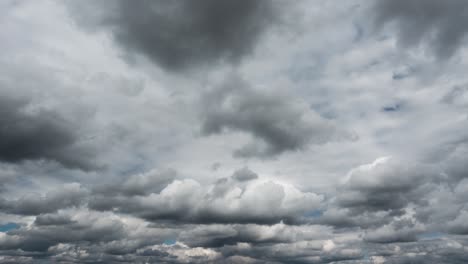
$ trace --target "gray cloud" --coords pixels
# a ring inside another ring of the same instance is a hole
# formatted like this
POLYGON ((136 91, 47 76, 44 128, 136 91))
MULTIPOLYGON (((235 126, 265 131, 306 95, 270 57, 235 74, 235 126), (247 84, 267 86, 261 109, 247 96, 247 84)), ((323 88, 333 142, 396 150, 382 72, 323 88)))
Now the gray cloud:
POLYGON ((367 231, 365 238, 366 241, 380 243, 410 242, 417 241, 417 235, 424 231, 424 227, 416 222, 410 219, 404 219, 402 220, 398 220, 386 225, 384 225, 376 229, 367 231))
POLYGON ((244 2, 221 0, 169 2, 161 1, 43 1, 0 1, 0 263, 272 263, 349 263, 359 264, 406 263, 467 263, 468 233, 468 137, 466 132, 468 104, 465 15, 465 2, 453 1, 295 1, 286 3, 259 0, 244 2), (380 31, 378 38, 366 32, 371 26, 380 31), (424 52, 433 53, 440 63, 427 63, 434 60, 424 52), (359 141, 346 131, 357 131, 359 141), (100 164, 106 164, 106 170, 98 170, 100 164))
POLYGON ((51 160, 59 163, 66 167, 87 170, 97 169, 98 165, 93 160, 94 154, 93 150, 84 146, 79 144, 80 136, 76 131, 75 125, 66 120, 58 113, 52 110, 40 109, 33 109, 34 105, 29 99, 22 97, 16 97, 1 93, 0 98, 0 161, 6 162, 15 163, 27 160, 51 160))
POLYGON ((15 200, 0 199, 0 212, 12 214, 29 215, 36 215, 44 213, 50 213, 55 212, 60 209, 71 207, 75 207, 83 204, 85 198, 88 194, 88 191, 76 183, 64 185, 62 189, 50 191, 44 195, 34 194, 30 194, 15 200))
POLYGON ((427 190, 426 185, 434 180, 435 176, 431 169, 421 165, 405 164, 388 157, 378 159, 371 164, 361 166, 355 169, 351 170, 347 176, 344 186, 340 188, 337 197, 338 202, 341 206, 352 209, 355 213, 382 211, 388 211, 399 214, 410 203, 419 203, 419 199, 423 199, 423 195, 427 190))
POLYGON ((87 2, 73 5, 71 11, 81 23, 87 24, 91 27, 102 27, 111 31, 115 39, 127 52, 130 57, 135 53, 143 55, 164 68, 171 71, 179 71, 194 67, 211 66, 220 62, 238 63, 245 56, 253 51, 256 43, 267 29, 276 22, 279 16, 274 2, 261 0, 245 1, 207 0, 198 2, 186 1, 176 2, 139 0, 130 2, 126 1, 119 1, 113 2, 99 1, 95 3, 87 2), (89 25, 93 19, 96 24, 89 25))
POLYGON ((104 211, 110 210, 133 215, 155 222, 161 221, 189 223, 275 223, 282 221, 294 222, 300 220, 303 214, 318 207, 323 197, 312 192, 302 192, 295 188, 271 181, 251 180, 246 182, 235 179, 223 178, 208 186, 203 186, 198 182, 192 179, 174 180, 160 191, 132 197, 117 195, 107 195, 101 192, 95 193, 90 200, 89 205, 92 209, 104 211))
POLYGON ((375 13, 377 24, 381 25, 389 23, 396 23, 396 32, 398 40, 404 47, 421 46, 429 48, 439 58, 445 59, 451 57, 463 44, 468 30, 465 26, 468 22, 468 3, 463 0, 440 1, 436 0, 378 0, 373 9, 375 13))
POLYGON ((257 174, 246 167, 239 170, 236 170, 232 176, 232 178, 233 178, 238 181, 246 181, 253 180, 258 178, 258 176, 257 174))
POLYGON ((310 144, 321 144, 338 139, 351 138, 348 134, 340 130, 331 122, 324 119, 307 107, 301 101, 283 94, 270 91, 268 93, 256 90, 238 76, 232 76, 224 81, 220 86, 202 96, 202 133, 206 135, 219 134, 226 130, 244 132, 253 136, 254 140, 248 144, 236 150, 234 156, 247 158, 251 157, 270 158, 287 151, 303 150, 310 144))
POLYGON ((34 251, 45 252, 52 246, 62 243, 80 243, 87 242, 94 243, 107 242, 122 238, 125 234, 125 226, 121 221, 114 219, 100 219, 92 215, 78 221, 74 221, 68 224, 62 225, 48 225, 34 226, 29 229, 21 229, 10 231, 0 245, 0 248, 4 250, 7 249, 18 248, 27 251, 34 251))
POLYGON ((449 232, 456 234, 461 234, 465 235, 468 234, 468 211, 464 210, 460 212, 460 213, 455 219, 447 223, 449 232))
POLYGON ((174 170, 167 170, 165 171, 152 171, 145 173, 132 175, 123 182, 115 183, 107 183, 102 186, 98 186, 93 189, 95 193, 103 194, 111 196, 113 195, 134 196, 138 196, 148 195, 152 193, 158 193, 160 192, 175 179, 177 174, 174 170))
POLYGON ((40 214, 42 215, 38 215, 35 219, 34 224, 40 226, 59 225, 65 225, 72 224, 74 220, 71 220, 70 216, 66 215, 56 214, 40 214))

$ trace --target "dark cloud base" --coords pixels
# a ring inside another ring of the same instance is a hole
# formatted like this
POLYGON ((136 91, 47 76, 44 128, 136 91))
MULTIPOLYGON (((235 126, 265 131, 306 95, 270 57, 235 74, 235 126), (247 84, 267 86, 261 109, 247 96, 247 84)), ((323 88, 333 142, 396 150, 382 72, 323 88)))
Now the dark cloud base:
POLYGON ((246 56, 252 53, 263 32, 277 22, 279 15, 275 2, 262 0, 244 1, 214 0, 206 0, 198 2, 186 1, 155 1, 139 0, 130 2, 121 0, 112 2, 102 1, 87 1, 72 5, 71 11, 77 18, 79 22, 88 27, 100 27, 110 31, 116 40, 131 58, 135 54, 140 54, 167 70, 174 72, 185 72, 190 69, 202 67, 212 67, 223 62, 237 64, 246 56), (99 15, 91 17, 87 9, 99 9, 99 15))
POLYGON ((99 166, 93 161, 94 155, 93 150, 80 144, 80 136, 76 131, 76 125, 65 119, 55 111, 40 109, 27 111, 32 104, 28 98, 22 97, 16 97, 1 93, 0 98, 0 162, 15 163, 30 160, 48 160, 57 162, 66 167, 74 169, 91 170, 98 169, 99 166))

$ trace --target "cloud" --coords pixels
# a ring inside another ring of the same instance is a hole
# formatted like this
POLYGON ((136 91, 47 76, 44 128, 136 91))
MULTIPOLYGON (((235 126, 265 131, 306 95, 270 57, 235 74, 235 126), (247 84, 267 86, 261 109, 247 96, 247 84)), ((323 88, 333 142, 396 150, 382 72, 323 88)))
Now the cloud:
POLYGON ((216 260, 221 260, 222 255, 220 253, 208 248, 196 247, 191 248, 187 246, 182 243, 176 243, 178 244, 167 246, 169 245, 158 245, 139 250, 140 254, 147 256, 156 256, 162 261, 169 261, 179 263, 215 263, 216 260))
POLYGON ((468 23, 468 2, 461 0, 446 1, 430 0, 429 1, 423 0, 378 0, 372 9, 376 18, 376 22, 378 26, 384 25, 390 23, 394 23, 396 27, 396 35, 399 42, 403 47, 423 46, 433 52, 440 59, 446 59, 452 57, 457 50, 463 46, 468 29, 464 25, 468 23))
POLYGON ((362 165, 350 171, 346 177, 343 185, 339 190, 337 197, 338 203, 345 208, 349 208, 357 213, 383 211, 390 211, 393 213, 401 213, 404 208, 410 203, 419 203, 419 199, 421 199, 426 190, 424 187, 436 177, 430 169, 422 165, 412 164, 406 164, 390 157, 384 157, 376 160, 370 164, 362 165))
POLYGON ((370 242, 383 243, 408 242, 417 241, 417 235, 424 231, 424 227, 422 224, 418 223, 412 219, 400 219, 389 224, 385 225, 373 230, 368 230, 366 233, 365 240, 370 242))
POLYGON ((232 178, 238 181, 247 181, 254 180, 258 178, 258 176, 257 174, 246 167, 239 170, 235 171, 233 175, 232 174, 232 178))
POLYGON ((85 198, 88 194, 87 190, 76 183, 65 184, 61 189, 50 191, 43 196, 36 194, 30 194, 15 200, 0 199, 0 211, 11 214, 28 215, 35 215, 55 212, 60 209, 71 207, 76 207, 83 204, 85 198))
POLYGON ((263 33, 275 23, 279 17, 277 8, 273 2, 260 0, 248 1, 207 0, 199 2, 184 1, 180 2, 154 1, 139 0, 131 3, 124 1, 91 3, 90 1, 78 4, 72 4, 71 11, 81 24, 93 27, 103 28, 110 31, 114 38, 131 58, 135 54, 142 55, 169 71, 183 71, 194 67, 207 66, 211 67, 221 62, 237 63, 244 57, 252 52, 263 33))
POLYGON ((259 263, 329 263, 362 259, 362 253, 359 249, 352 247, 348 247, 347 243, 341 243, 328 240, 312 240, 310 241, 298 241, 291 243, 279 243, 255 247, 250 247, 249 244, 239 244, 232 246, 226 247, 223 251, 225 255, 241 255, 250 257, 259 261, 259 263))
POLYGON ((90 208, 103 211, 112 210, 116 212, 131 214, 155 222, 161 221, 189 223, 275 223, 282 221, 295 222, 300 220, 303 214, 318 207, 324 197, 310 192, 302 192, 294 187, 272 181, 256 179, 245 182, 232 178, 223 178, 210 185, 204 186, 200 183, 192 179, 176 179, 169 184, 160 191, 131 197, 119 195, 108 195, 97 191, 91 198, 89 204, 90 208))
POLYGON ((90 242, 94 243, 105 242, 109 242, 121 238, 125 235, 125 226, 119 219, 113 218, 109 215, 103 214, 100 215, 95 213, 82 217, 78 217, 69 223, 57 225, 44 225, 34 226, 27 228, 13 230, 4 235, 3 239, 0 243, 1 250, 12 249, 21 249, 27 251, 33 251, 46 252, 52 246, 62 243, 69 243, 90 242))
POLYGON ((264 91, 256 90, 238 76, 232 76, 224 81, 220 86, 207 93, 202 95, 202 134, 207 135, 220 134, 224 131, 244 132, 252 136, 254 140, 248 144, 236 150, 233 156, 247 158, 253 157, 270 158, 285 152, 303 150, 310 144, 323 144, 330 141, 353 138, 348 134, 340 130, 330 121, 324 119, 314 112, 300 100, 274 91, 264 91))
POLYGON ((174 170, 158 171, 153 171, 132 175, 123 182, 115 183, 108 183, 101 186, 97 186, 94 188, 94 192, 111 196, 113 195, 134 196, 140 196, 147 195, 153 193, 159 193, 176 178, 177 174, 174 170))
POLYGON ((2 113, 0 119, 0 161, 11 163, 16 163, 28 160, 51 160, 59 163, 66 167, 75 169, 90 170, 97 169, 98 165, 93 160, 94 153, 92 149, 84 146, 80 144, 80 136, 77 132, 74 124, 64 118, 58 113, 52 110, 36 108, 31 100, 24 97, 17 97, 2 93, 0 96, 0 112, 2 113))
POLYGON ((45 226, 56 225, 54 226, 61 225, 65 225, 72 224, 74 220, 71 220, 70 216, 63 214, 39 214, 35 219, 34 224, 38 226, 45 226))
POLYGON ((468 212, 464 210, 465 211, 460 212, 460 214, 453 220, 447 223, 448 227, 448 230, 452 233, 458 234, 462 234, 464 235, 468 234, 468 226, 467 222, 468 218, 468 212))
POLYGON ((12 1, 0 1, 0 231, 0 263, 294 263, 431 263, 468 263, 468 193, 467 78, 465 4, 460 1, 306 1, 280 2, 263 0, 245 1, 209 0, 175 2, 158 0, 112 1, 12 1), (367 32, 373 26, 380 36, 367 32), (350 131, 356 131, 360 140, 355 139, 350 131))

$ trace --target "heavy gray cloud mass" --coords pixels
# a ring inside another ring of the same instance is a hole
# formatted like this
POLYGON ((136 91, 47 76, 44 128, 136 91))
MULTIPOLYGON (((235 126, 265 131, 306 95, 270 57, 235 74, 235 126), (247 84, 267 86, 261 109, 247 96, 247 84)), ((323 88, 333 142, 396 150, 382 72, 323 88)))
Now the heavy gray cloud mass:
POLYGON ((422 45, 433 51, 438 58, 446 58, 451 57, 463 44, 468 31, 465 26, 468 22, 468 5, 466 1, 460 0, 443 1, 433 0, 426 1, 424 0, 395 0, 379 0, 375 5, 374 9, 378 24, 384 24, 392 22, 396 23, 396 28, 398 39, 404 47, 408 47, 422 45))
POLYGON ((213 0, 187 1, 24 1, 0 1, 0 216, 0 263, 274 263, 350 263, 361 264, 413 263, 468 263, 468 110, 466 29, 466 3, 461 1, 321 1, 235 1, 213 0))
POLYGON ((222 62, 237 63, 245 56, 253 52, 257 41, 261 38, 263 32, 269 28, 279 18, 274 2, 261 0, 245 1, 207 0, 199 2, 187 1, 155 1, 139 0, 130 2, 126 1, 107 2, 101 1, 94 3, 88 1, 79 5, 90 5, 75 9, 72 9, 83 23, 89 23, 89 13, 78 14, 84 10, 90 11, 93 7, 97 8, 94 18, 99 26, 109 29, 116 40, 132 57, 134 53, 144 55, 167 70, 174 71, 182 71, 193 67, 208 66, 222 62))
POLYGON ((234 156, 247 158, 252 157, 266 158, 275 156, 287 151, 297 151, 305 148, 310 144, 323 144, 327 142, 352 137, 345 132, 340 130, 331 122, 321 117, 308 108, 298 99, 270 91, 267 93, 263 91, 256 90, 238 76, 232 76, 223 82, 220 87, 202 96, 202 133, 206 135, 219 134, 227 130, 244 132, 252 135, 254 139, 249 143, 235 150, 234 156))
POLYGON ((16 98, 2 93, 0 100, 0 161, 7 162, 19 162, 27 160, 53 160, 67 167, 88 170, 97 168, 97 164, 92 161, 93 150, 79 145, 79 136, 72 127, 75 126, 54 111, 41 109, 33 110, 27 109, 32 103, 26 98, 16 98))

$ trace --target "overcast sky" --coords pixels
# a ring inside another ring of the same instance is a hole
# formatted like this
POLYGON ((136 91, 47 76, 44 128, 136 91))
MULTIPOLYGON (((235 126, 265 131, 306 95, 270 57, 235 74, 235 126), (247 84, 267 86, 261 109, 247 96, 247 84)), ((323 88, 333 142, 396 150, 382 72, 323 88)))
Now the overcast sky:
POLYGON ((0 263, 376 263, 468 263, 468 0, 351 0, 347 1, 187 0, 97 0, 0 0, 0 263))

